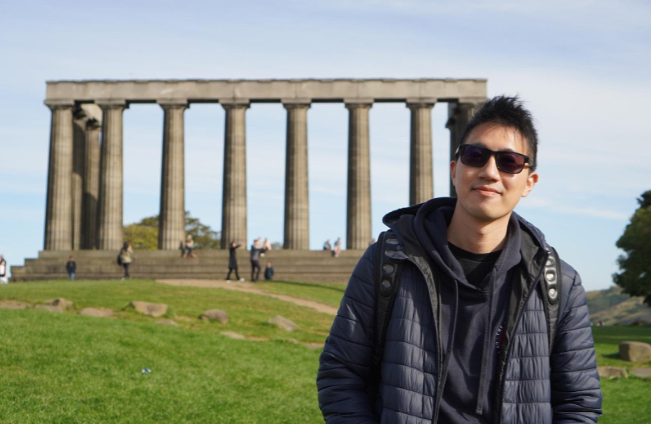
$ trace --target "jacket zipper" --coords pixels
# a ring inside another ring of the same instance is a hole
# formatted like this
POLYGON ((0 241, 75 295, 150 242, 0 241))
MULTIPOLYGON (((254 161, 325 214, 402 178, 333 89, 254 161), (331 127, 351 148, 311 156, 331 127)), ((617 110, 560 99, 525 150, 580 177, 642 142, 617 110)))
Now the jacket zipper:
POLYGON ((508 362, 512 352, 513 346, 513 336, 518 327, 519 323, 524 311, 524 307, 528 302, 530 298, 535 291, 543 272, 544 266, 549 256, 545 254, 545 257, 534 281, 529 292, 524 300, 522 309, 516 319, 516 320, 510 340, 511 340, 504 362, 504 367, 501 371, 501 374, 498 381, 499 387, 497 392, 499 397, 496 403, 496 408, 494 412, 494 417, 493 421, 497 424, 501 423, 501 415, 504 391, 504 378, 506 369, 508 366, 508 362))

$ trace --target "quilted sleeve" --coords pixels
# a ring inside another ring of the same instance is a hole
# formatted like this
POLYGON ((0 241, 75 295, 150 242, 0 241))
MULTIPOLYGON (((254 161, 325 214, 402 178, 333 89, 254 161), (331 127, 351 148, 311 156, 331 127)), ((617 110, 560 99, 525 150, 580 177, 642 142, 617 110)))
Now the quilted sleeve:
POLYGON ((367 392, 367 385, 371 368, 371 357, 373 352, 375 325, 375 291, 373 262, 374 262, 376 246, 374 243, 364 254, 354 269, 320 358, 320 364, 317 377, 318 401, 325 420, 328 424, 349 423, 377 423, 377 418, 373 412, 370 398, 367 392))
POLYGON ((590 324, 586 297, 579 274, 566 263, 562 263, 563 288, 569 287, 569 292, 562 299, 564 309, 559 322, 554 344, 554 349, 551 356, 551 379, 553 418, 553 424, 578 423, 596 423, 602 412, 601 408, 602 398, 593 339, 590 324))

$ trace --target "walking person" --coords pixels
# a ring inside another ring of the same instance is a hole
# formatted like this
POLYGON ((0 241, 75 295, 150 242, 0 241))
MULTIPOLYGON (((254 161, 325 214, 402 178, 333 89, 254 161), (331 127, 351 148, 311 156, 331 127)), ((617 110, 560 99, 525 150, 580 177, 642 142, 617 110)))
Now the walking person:
POLYGON ((259 261, 262 253, 266 251, 259 239, 258 239, 252 244, 250 253, 251 269, 251 281, 254 282, 258 281, 261 268, 259 261))
POLYGON ((317 381, 319 405, 327 423, 540 424, 565 423, 596 423, 601 413, 602 396, 585 292, 579 274, 550 247, 541 231, 513 211, 521 198, 528 196, 538 181, 537 164, 538 138, 531 114, 517 97, 498 96, 485 102, 469 121, 449 167, 457 198, 437 198, 387 214, 383 221, 389 227, 367 251, 355 267, 321 355, 317 381))
POLYGON ((5 260, 3 255, 0 255, 0 284, 6 284, 8 283, 7 274, 7 265, 6 260, 5 260))
POLYGON ((236 243, 235 241, 231 241, 229 248, 229 262, 228 266, 229 268, 228 273, 226 279, 227 283, 231 282, 230 278, 231 272, 235 272, 236 279, 241 282, 245 280, 239 276, 238 271, 238 264, 237 260, 236 251, 241 245, 236 243))
POLYGON ((133 259, 133 250, 131 244, 127 242, 124 242, 123 246, 119 254, 121 264, 124 270, 124 274, 122 280, 123 282, 126 278, 130 278, 129 269, 131 263, 133 259))
POLYGON ((68 274, 70 280, 74 280, 75 279, 76 267, 76 263, 73 256, 70 256, 67 263, 66 264, 66 270, 68 274))

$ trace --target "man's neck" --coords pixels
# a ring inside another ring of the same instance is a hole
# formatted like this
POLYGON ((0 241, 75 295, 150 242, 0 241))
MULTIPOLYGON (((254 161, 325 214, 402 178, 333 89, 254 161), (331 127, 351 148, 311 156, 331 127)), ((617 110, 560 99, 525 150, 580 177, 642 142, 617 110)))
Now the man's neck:
POLYGON ((447 230, 447 236, 448 242, 464 250, 474 253, 480 254, 493 252, 502 249, 505 243, 511 213, 494 221, 482 221, 466 214, 457 207, 454 211, 450 224, 447 230))

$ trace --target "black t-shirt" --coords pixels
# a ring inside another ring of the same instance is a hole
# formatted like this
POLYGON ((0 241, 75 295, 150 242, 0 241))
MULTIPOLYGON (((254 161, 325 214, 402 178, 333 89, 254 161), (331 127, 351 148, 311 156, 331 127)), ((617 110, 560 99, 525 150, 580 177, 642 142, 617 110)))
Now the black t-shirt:
POLYGON ((462 268, 468 282, 477 287, 481 287, 485 278, 490 272, 495 263, 501 254, 501 250, 484 254, 473 253, 460 248, 450 243, 448 243, 451 252, 458 261, 462 268))

